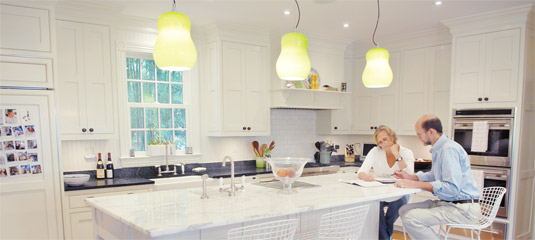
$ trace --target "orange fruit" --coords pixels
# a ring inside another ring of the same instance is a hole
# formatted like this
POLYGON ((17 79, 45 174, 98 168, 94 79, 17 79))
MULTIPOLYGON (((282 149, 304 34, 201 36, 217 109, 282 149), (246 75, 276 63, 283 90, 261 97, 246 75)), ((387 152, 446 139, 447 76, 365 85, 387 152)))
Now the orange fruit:
POLYGON ((277 175, 280 177, 286 177, 287 175, 287 170, 285 169, 281 169, 277 170, 277 175))
POLYGON ((287 171, 287 175, 289 178, 293 178, 296 177, 296 173, 295 169, 291 168, 288 168, 287 171))

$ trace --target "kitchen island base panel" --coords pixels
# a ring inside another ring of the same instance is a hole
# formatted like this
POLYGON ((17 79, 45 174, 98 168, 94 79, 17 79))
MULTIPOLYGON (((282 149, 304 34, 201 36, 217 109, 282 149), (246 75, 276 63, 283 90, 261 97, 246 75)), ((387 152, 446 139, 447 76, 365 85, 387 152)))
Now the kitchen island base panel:
POLYGON ((129 226, 102 211, 95 209, 93 211, 95 222, 95 239, 176 239, 199 240, 220 240, 227 239, 227 235, 228 231, 234 228, 243 227, 270 221, 289 219, 300 219, 296 234, 300 234, 318 230, 321 216, 328 213, 363 205, 369 204, 370 208, 364 224, 363 230, 359 239, 377 239, 378 235, 378 222, 379 206, 378 201, 368 202, 324 209, 316 210, 294 214, 239 223, 197 230, 187 231, 163 236, 153 237, 138 229, 129 226))

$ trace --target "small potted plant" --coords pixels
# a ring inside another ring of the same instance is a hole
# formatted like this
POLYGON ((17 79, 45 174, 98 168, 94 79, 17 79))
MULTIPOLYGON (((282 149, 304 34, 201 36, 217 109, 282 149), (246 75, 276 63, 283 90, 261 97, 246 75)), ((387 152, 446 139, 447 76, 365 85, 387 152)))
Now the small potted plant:
MULTIPOLYGON (((148 155, 151 156, 161 156, 166 154, 167 146, 167 145, 171 145, 175 144, 168 140, 162 138, 159 132, 152 129, 149 132, 150 135, 150 139, 148 143, 148 155)), ((173 149, 172 146, 171 149, 173 149)))

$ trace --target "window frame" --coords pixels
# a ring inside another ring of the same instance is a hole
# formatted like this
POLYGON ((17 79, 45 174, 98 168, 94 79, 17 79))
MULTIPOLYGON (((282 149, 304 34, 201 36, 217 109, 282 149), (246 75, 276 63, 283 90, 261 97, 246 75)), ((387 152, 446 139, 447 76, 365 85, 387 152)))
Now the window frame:
MULTIPOLYGON (((135 157, 130 157, 131 140, 130 107, 128 100, 128 87, 126 58, 130 57, 152 59, 152 48, 124 44, 117 49, 116 61, 117 63, 117 86, 118 98, 119 123, 127 123, 125 124, 119 124, 119 132, 122 166, 136 166, 153 165, 159 163, 150 159, 155 157, 148 156, 147 151, 135 151, 135 157)), ((199 123, 200 103, 199 97, 192 94, 198 91, 198 68, 194 67, 193 69, 183 72, 182 84, 183 88, 183 103, 180 108, 184 107, 186 116, 186 146, 193 148, 194 154, 185 154, 185 150, 175 150, 173 158, 200 158, 200 127, 195 123, 199 123)), ((142 102, 140 106, 147 104, 142 102)), ((159 82, 155 79, 155 83, 159 82)))

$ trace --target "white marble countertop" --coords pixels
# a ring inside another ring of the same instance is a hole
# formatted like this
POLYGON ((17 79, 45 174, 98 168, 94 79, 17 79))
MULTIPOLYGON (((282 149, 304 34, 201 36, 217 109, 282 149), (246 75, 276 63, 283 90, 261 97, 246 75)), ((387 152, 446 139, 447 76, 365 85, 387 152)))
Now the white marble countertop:
POLYGON ((89 205, 152 237, 156 237, 171 234, 237 223, 334 207, 370 201, 392 198, 421 191, 416 189, 400 189, 390 184, 379 187, 372 187, 366 188, 339 182, 339 179, 356 179, 356 173, 339 173, 329 175, 302 177, 296 181, 319 185, 319 187, 297 189, 298 193, 290 195, 279 194, 277 189, 251 184, 245 184, 245 192, 238 191, 234 197, 229 197, 227 192, 219 192, 218 187, 208 187, 209 199, 201 199, 202 188, 142 193, 129 195, 111 196, 85 199, 89 205))

